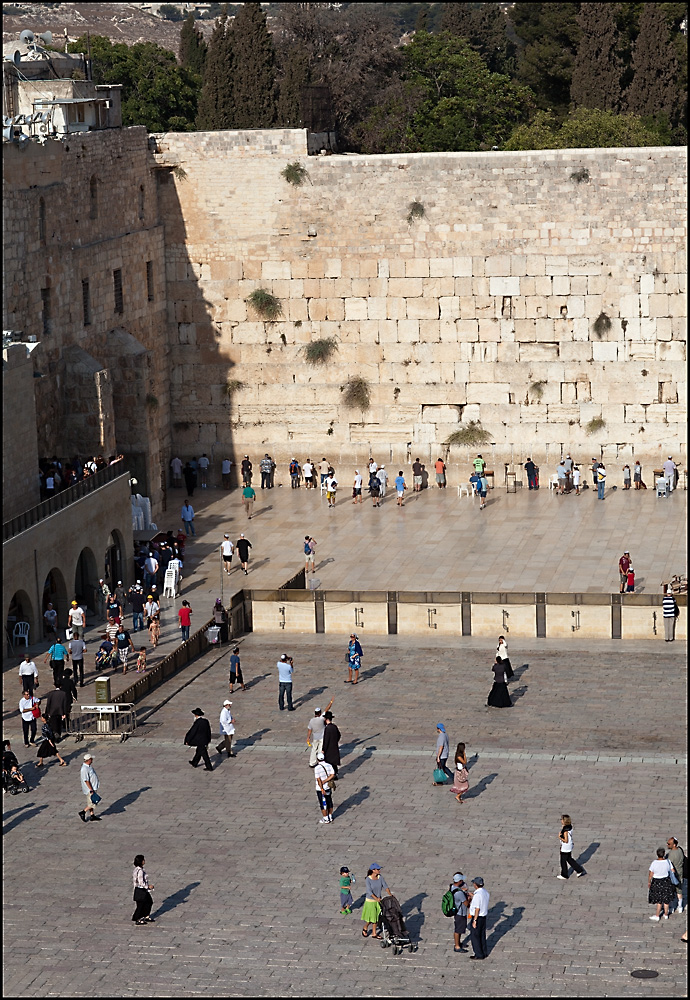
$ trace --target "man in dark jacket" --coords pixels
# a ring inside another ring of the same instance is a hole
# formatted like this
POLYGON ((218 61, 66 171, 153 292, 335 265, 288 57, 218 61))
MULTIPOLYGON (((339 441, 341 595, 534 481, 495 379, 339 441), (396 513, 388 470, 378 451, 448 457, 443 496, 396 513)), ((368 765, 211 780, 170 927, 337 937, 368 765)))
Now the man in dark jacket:
POLYGON ((210 724, 204 717, 204 712, 199 708, 195 708, 192 713, 195 717, 194 723, 185 736, 185 745, 190 746, 194 746, 196 750, 193 760, 189 761, 191 766, 197 767, 202 757, 204 761, 205 769, 209 771, 213 770, 208 752, 208 746, 212 739, 210 724))
POLYGON ((70 731, 70 718, 73 703, 78 699, 78 691, 70 668, 66 668, 64 672, 60 687, 66 696, 67 702, 67 707, 65 715, 65 730, 70 731))
POLYGON ((327 710, 324 714, 325 726, 323 738, 322 749, 325 761, 333 767, 335 772, 334 780, 338 781, 338 771, 340 763, 339 742, 341 738, 341 734, 337 726, 333 722, 333 713, 327 710))
POLYGON ((48 719, 51 728, 56 739, 60 737, 62 730, 62 723, 66 720, 69 709, 68 697, 60 686, 61 677, 54 690, 49 693, 46 700, 45 714, 48 719))

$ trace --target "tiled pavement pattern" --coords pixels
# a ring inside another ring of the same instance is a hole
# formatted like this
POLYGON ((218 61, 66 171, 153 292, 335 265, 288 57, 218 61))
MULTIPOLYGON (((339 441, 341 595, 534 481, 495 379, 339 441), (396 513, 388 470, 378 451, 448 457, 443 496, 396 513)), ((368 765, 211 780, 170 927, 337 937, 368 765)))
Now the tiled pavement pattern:
POLYGON ((646 869, 670 832, 686 847, 684 659, 680 648, 666 646, 652 655, 634 643, 535 644, 529 649, 511 643, 515 705, 509 710, 486 710, 492 652, 476 641, 459 653, 451 643, 383 638, 366 641, 361 687, 345 686, 344 643, 325 636, 288 637, 282 635, 248 636, 241 645, 248 690, 233 697, 238 729, 238 757, 192 776, 182 739, 197 704, 206 709, 215 734, 218 710, 226 693, 227 658, 214 651, 212 665, 150 717, 129 742, 65 743, 68 769, 25 767, 32 795, 5 799, 4 990, 10 996, 440 996, 686 996, 683 918, 651 924, 646 899, 646 869), (368 862, 378 860, 405 913, 419 951, 396 957, 360 935, 359 909, 348 918, 338 916, 338 868, 345 863, 355 872, 358 907, 368 862), (491 893, 488 960, 481 965, 452 952, 452 923, 440 912, 440 898, 458 867, 469 878, 481 873, 491 893), (344 744, 343 778, 337 790, 335 824, 321 827, 304 742, 312 707, 332 697, 344 744), (466 803, 458 806, 448 789, 431 786, 436 724, 443 719, 452 741, 467 741, 472 789, 466 803), (144 852, 154 891, 156 924, 138 928, 131 923, 131 859, 144 852), (78 764, 86 747, 93 748, 102 785, 101 824, 81 824, 78 764), (559 815, 566 810, 574 817, 576 849, 589 875, 566 885, 557 880, 559 815), (279 713, 274 662, 287 643, 295 658, 296 713, 279 713), (633 969, 656 969, 659 978, 640 982, 629 977, 633 969))

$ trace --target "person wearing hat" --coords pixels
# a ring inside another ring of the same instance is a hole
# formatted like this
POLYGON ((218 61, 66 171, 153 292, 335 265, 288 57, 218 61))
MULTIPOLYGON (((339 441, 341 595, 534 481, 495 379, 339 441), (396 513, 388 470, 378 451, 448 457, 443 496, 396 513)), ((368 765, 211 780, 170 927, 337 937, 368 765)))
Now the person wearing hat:
POLYGON ((185 736, 184 743, 187 746, 192 746, 196 748, 194 758, 188 762, 190 765, 196 768, 203 757, 205 770, 209 771, 213 770, 208 752, 208 746, 212 738, 210 725, 207 719, 204 718, 204 713, 200 708, 196 708, 191 712, 195 717, 194 723, 185 736))
POLYGON ((350 683, 357 684, 363 651, 357 635, 352 633, 349 640, 347 653, 348 665, 348 679, 344 683, 350 683))
POLYGON ((319 824, 328 824, 333 822, 332 781, 333 783, 335 773, 333 768, 325 759, 322 751, 317 754, 317 762, 314 771, 317 798, 322 814, 322 818, 319 824))
MULTIPOLYGON (((76 600, 73 600, 68 615, 68 629, 83 629, 85 625, 86 611, 79 606, 76 600)), ((71 634, 67 637, 70 638, 71 634)))
POLYGON ((456 910, 454 917, 454 952, 467 952, 467 943, 464 947, 461 943, 462 934, 466 932, 467 928, 467 907, 469 896, 462 872, 458 872, 453 875, 453 880, 449 887, 450 892, 453 894, 456 910))
POLYGON ((620 593, 625 593, 627 585, 627 575, 631 564, 630 553, 626 550, 619 560, 618 569, 619 567, 620 593))
POLYGON ((215 750, 220 754, 226 749, 228 758, 237 756, 231 751, 232 739, 235 731, 234 720, 231 710, 232 702, 226 698, 223 704, 219 720, 220 735, 221 739, 215 750))
POLYGON ((341 760, 339 749, 339 742, 341 738, 341 733, 337 726, 333 721, 333 713, 328 709, 324 714, 325 725, 323 737, 322 748, 325 759, 334 769, 334 781, 339 780, 338 772, 341 760))
MULTIPOLYGON (((314 715, 308 724, 307 739, 306 738, 307 746, 311 748, 309 766, 313 768, 317 762, 317 754, 323 751, 323 738, 325 726, 325 717, 321 715, 321 708, 317 706, 314 710, 314 715)), ((334 699, 332 698, 327 707, 327 712, 332 706, 334 699)))
POLYGON ((241 463, 242 485, 245 486, 251 484, 252 474, 252 465, 248 455, 245 455, 241 463))
POLYGON ((226 532, 220 547, 224 572, 229 575, 231 571, 232 557, 234 548, 233 544, 230 540, 230 536, 226 532))
POLYGON ((667 484, 669 494, 674 490, 676 481, 676 472, 677 468, 676 464, 673 460, 672 456, 669 455, 662 467, 663 475, 667 484))
POLYGON ((377 862, 372 862, 369 867, 365 881, 366 887, 366 896, 362 911, 361 919, 365 924, 362 930, 362 937, 367 938, 370 925, 373 931, 372 938, 380 939, 381 935, 377 933, 377 926, 381 910, 380 900, 384 891, 391 895, 391 891, 381 873, 381 865, 377 862))
POLYGON ((486 920, 488 913, 490 894, 484 887, 484 879, 476 876, 472 881, 473 890, 469 907, 470 921, 470 937, 474 953, 469 959, 484 960, 488 955, 486 940, 486 920))
MULTIPOLYGON (((436 767, 444 771, 449 777, 453 777, 452 772, 448 769, 447 764, 449 753, 449 739, 445 727, 443 723, 438 723, 437 728, 436 761, 436 767)), ((444 782, 439 782, 433 781, 434 785, 446 784, 444 782)))
POLYGON ((347 866, 340 867, 340 884, 339 882, 341 907, 340 911, 341 915, 350 915, 352 912, 352 907, 354 903, 351 890, 351 886, 355 881, 355 877, 350 872, 347 866))
POLYGON ((388 474, 383 463, 378 469, 376 474, 380 484, 379 499, 381 500, 385 497, 386 487, 388 479, 388 474))
POLYGON ((99 820, 102 818, 94 814, 94 807, 100 800, 100 796, 96 795, 99 787, 99 778, 93 766, 93 755, 90 753, 85 753, 83 759, 83 763, 80 770, 80 776, 82 792, 86 797, 86 804, 84 809, 78 812, 80 817, 84 822, 99 820))
POLYGON ((278 674, 279 678, 279 691, 278 700, 279 710, 283 711, 286 696, 288 711, 294 711, 292 696, 292 678, 294 670, 294 664, 292 659, 284 652, 277 663, 278 674))

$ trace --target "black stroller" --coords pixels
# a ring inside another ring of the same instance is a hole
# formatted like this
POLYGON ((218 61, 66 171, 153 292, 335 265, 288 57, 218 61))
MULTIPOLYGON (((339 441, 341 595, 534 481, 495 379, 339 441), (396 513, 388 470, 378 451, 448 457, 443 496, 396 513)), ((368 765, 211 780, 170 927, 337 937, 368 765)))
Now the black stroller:
POLYGON ((392 945, 394 954, 402 953, 404 948, 408 948, 411 953, 415 948, 408 933, 400 906, 396 897, 392 895, 387 895, 382 897, 380 902, 381 910, 379 925, 381 929, 381 947, 385 948, 392 945))
POLYGON ((18 767, 4 760, 3 761, 2 778, 4 791, 8 792, 12 795, 23 793, 28 793, 30 789, 18 767))

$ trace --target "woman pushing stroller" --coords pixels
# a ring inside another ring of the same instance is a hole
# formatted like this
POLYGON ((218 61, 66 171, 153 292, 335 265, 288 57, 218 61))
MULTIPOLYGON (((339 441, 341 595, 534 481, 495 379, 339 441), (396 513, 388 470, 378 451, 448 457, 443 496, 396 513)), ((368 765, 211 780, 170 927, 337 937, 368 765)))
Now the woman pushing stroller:
POLYGON ((366 895, 361 918, 365 925, 362 930, 362 936, 366 938, 369 934, 369 927, 373 927, 372 938, 381 939, 381 935, 377 929, 381 911, 380 901, 384 891, 391 897, 391 891, 381 873, 381 865, 373 861, 369 867, 366 878, 366 895))

